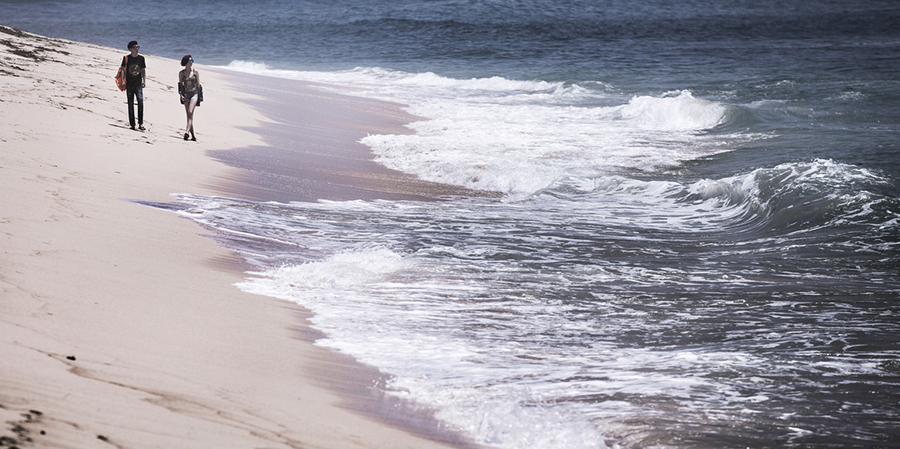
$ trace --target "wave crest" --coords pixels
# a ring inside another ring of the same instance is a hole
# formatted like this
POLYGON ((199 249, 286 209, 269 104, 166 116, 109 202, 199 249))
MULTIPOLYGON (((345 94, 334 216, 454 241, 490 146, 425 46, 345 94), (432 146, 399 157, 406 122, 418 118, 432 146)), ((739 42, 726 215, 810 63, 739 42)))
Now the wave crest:
POLYGON ((634 122, 639 126, 646 129, 661 130, 704 130, 713 128, 721 124, 725 120, 728 109, 723 104, 696 98, 688 91, 683 91, 676 94, 668 94, 660 98, 645 96, 634 97, 629 103, 621 108, 621 117, 634 122))

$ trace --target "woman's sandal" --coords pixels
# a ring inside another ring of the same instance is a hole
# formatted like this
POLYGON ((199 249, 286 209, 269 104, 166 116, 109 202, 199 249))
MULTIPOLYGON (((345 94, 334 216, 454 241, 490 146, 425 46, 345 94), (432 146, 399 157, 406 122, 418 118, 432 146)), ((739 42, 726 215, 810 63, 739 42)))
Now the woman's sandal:
POLYGON ((189 138, 190 137, 188 133, 185 133, 184 135, 184 139, 186 142, 189 138))

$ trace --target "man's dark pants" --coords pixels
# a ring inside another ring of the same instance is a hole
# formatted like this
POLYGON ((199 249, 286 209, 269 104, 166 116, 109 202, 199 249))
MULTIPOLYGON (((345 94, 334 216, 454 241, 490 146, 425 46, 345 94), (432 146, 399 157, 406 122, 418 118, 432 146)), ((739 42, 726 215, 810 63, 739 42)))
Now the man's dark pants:
POLYGON ((143 95, 141 85, 136 86, 128 86, 126 89, 128 105, 129 121, 131 128, 135 128, 134 100, 137 99, 137 107, 138 111, 137 121, 138 125, 143 125, 143 95))

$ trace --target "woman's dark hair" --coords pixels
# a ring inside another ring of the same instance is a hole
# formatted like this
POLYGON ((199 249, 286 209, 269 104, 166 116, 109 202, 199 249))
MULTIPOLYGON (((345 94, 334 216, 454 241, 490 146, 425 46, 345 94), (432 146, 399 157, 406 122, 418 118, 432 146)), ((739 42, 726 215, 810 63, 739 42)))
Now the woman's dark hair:
POLYGON ((133 48, 134 47, 138 46, 138 42, 133 40, 128 43, 128 47, 127 47, 129 50, 133 48))
POLYGON ((191 61, 192 57, 191 55, 186 55, 182 58, 181 62, 181 66, 186 66, 190 59, 191 61))

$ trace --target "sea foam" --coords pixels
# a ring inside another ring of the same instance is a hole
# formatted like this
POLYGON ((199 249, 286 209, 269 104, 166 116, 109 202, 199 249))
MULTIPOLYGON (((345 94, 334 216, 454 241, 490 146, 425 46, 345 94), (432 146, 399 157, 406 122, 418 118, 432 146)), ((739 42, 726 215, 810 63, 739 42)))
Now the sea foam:
POLYGON ((589 87, 574 84, 507 79, 499 77, 461 80, 444 77, 431 73, 410 73, 373 68, 362 68, 340 72, 308 72, 275 70, 263 64, 236 61, 228 65, 229 69, 316 82, 325 85, 352 86, 358 90, 345 92, 401 103, 410 113, 423 119, 409 125, 415 134, 366 136, 361 142, 371 147, 379 162, 388 167, 416 175, 427 180, 508 194, 514 198, 526 197, 569 177, 594 177, 620 170, 656 171, 701 156, 734 149, 729 144, 744 137, 718 134, 712 137, 706 132, 727 122, 734 107, 695 97, 688 91, 669 92, 656 97, 646 96, 625 97, 612 92, 601 83, 594 83, 589 87))

